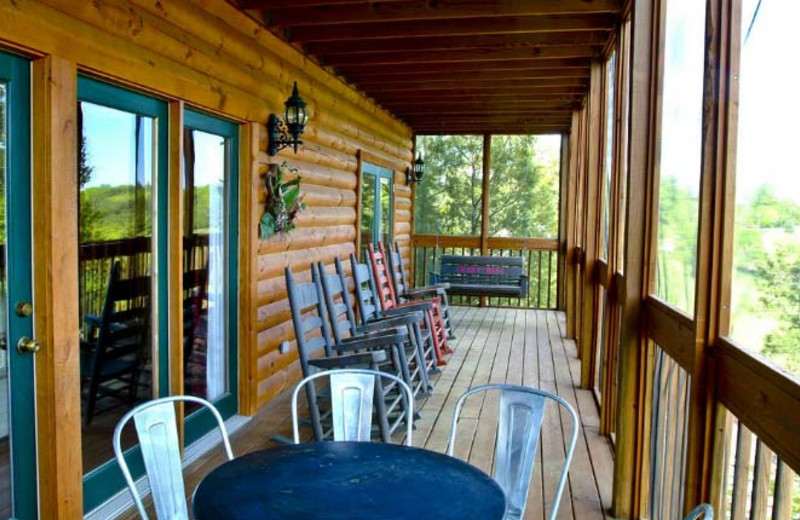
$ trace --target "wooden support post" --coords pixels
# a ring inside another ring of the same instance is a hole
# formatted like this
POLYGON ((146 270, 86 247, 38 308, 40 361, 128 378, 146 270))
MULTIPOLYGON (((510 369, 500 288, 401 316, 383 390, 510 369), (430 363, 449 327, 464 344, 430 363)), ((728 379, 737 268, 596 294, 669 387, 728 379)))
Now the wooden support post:
POLYGON ((581 360, 581 386, 588 389, 591 384, 592 359, 596 340, 596 327, 592 326, 597 315, 598 303, 598 293, 595 274, 601 223, 600 214, 600 203, 602 171, 601 167, 602 137, 602 108, 603 62, 595 61, 592 66, 592 73, 588 107, 588 125, 587 129, 588 151, 585 174, 586 184, 584 195, 584 249, 583 292, 581 315, 584 323, 579 339, 581 360))
POLYGON ((558 231, 559 241, 557 269, 557 308, 564 311, 566 307, 565 275, 566 271, 567 247, 567 223, 569 186, 570 178, 570 136, 567 134, 562 134, 561 139, 561 153, 559 175, 559 224, 558 231))
MULTIPOLYGON (((490 184, 491 152, 491 134, 484 134, 483 139, 483 154, 482 177, 482 209, 481 232, 481 255, 486 257, 489 253, 489 248, 488 244, 489 236, 490 198, 489 194, 490 184)), ((484 308, 487 304, 487 297, 481 295, 479 305, 484 308)))
POLYGON ((82 484, 80 373, 78 259, 78 225, 77 124, 77 73, 75 63, 51 56, 33 61, 33 165, 33 209, 35 332, 43 347, 36 358, 37 423, 40 509, 41 518, 66 520, 83 517, 82 484))
POLYGON ((629 128, 630 128, 626 207, 622 209, 626 223, 626 237, 624 254, 625 274, 618 296, 622 313, 619 344, 616 443, 612 508, 612 515, 621 518, 639 518, 643 462, 644 422, 648 411, 646 389, 641 376, 647 365, 647 342, 644 336, 645 311, 642 302, 648 293, 651 216, 647 209, 652 206, 652 165, 654 121, 653 116, 655 71, 653 66, 654 20, 654 6, 650 0, 634 0, 631 13, 631 74, 629 128))
POLYGON ((254 415, 258 407, 258 332, 256 327, 258 312, 256 303, 258 299, 258 284, 252 281, 257 280, 258 270, 257 253, 259 246, 258 224, 262 210, 259 200, 261 184, 259 156, 260 127, 258 123, 245 123, 240 126, 240 159, 239 163, 240 203, 240 230, 245 230, 239 234, 239 282, 240 286, 239 325, 239 414, 244 415, 254 415))

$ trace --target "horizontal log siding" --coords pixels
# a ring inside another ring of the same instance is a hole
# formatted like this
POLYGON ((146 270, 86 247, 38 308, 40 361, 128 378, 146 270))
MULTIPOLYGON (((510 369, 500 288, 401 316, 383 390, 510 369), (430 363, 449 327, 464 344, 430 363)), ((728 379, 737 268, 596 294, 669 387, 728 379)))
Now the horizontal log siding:
POLYGON ((251 214, 249 228, 240 232, 252 235, 263 207, 262 177, 270 164, 286 160, 303 177, 302 190, 308 209, 298 217, 298 228, 290 234, 265 241, 253 240, 249 281, 250 307, 242 309, 255 328, 241 347, 247 354, 240 370, 249 408, 241 411, 250 414, 299 377, 296 350, 280 355, 277 346, 286 339, 294 345, 282 269, 289 264, 303 280, 311 262, 321 260, 329 263, 354 251, 356 231, 357 150, 363 150, 395 170, 395 235, 409 261, 411 192, 405 185, 404 170, 412 158, 411 130, 369 99, 312 62, 224 0, 107 0, 77 3, 72 0, 49 0, 0 4, 0 43, 35 55, 55 55, 76 63, 79 69, 171 99, 184 99, 187 103, 242 122, 264 122, 270 113, 281 113, 295 79, 308 106, 310 117, 302 149, 296 154, 284 150, 275 159, 266 154, 266 129, 260 124, 258 148, 251 172, 241 171, 241 180, 252 182, 257 208, 241 208, 251 214))

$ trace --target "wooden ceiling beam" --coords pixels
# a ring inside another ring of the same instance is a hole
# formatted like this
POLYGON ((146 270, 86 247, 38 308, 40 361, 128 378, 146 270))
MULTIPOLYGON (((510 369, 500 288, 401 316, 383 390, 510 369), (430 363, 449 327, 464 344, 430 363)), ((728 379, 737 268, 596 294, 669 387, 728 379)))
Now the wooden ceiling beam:
POLYGON ((538 59, 499 61, 488 61, 481 63, 479 67, 469 62, 431 63, 401 64, 379 65, 374 64, 366 65, 362 64, 337 67, 338 72, 342 75, 347 77, 351 74, 356 75, 369 75, 389 78, 391 76, 410 74, 418 74, 430 72, 441 74, 451 72, 491 71, 504 70, 525 70, 549 68, 583 68, 590 67, 592 60, 588 58, 562 58, 560 59, 538 59))
POLYGON ((552 125, 532 126, 528 126, 490 125, 456 125, 445 128, 430 126, 424 126, 412 127, 413 133, 417 135, 479 135, 487 133, 494 135, 541 135, 569 133, 571 126, 552 125))
POLYGON ((490 70, 483 70, 435 73, 431 72, 412 73, 392 76, 388 81, 386 77, 371 75, 348 75, 348 81, 357 84, 362 88, 367 89, 373 85, 398 84, 403 84, 407 86, 422 83, 448 80, 452 81, 479 80, 505 81, 514 80, 530 80, 568 78, 581 78, 588 79, 590 75, 590 68, 557 68, 552 69, 490 70))
POLYGON ((524 98, 517 96, 490 96, 474 95, 459 95, 437 98, 405 98, 399 97, 392 99, 385 99, 379 102, 382 106, 393 111, 401 111, 404 107, 415 106, 437 106, 483 104, 494 106, 499 106, 505 104, 518 103, 527 106, 549 106, 561 104, 575 105, 580 106, 585 96, 577 95, 550 95, 528 96, 524 98))
POLYGON ((311 6, 297 6, 295 2, 286 2, 282 8, 272 8, 267 11, 270 26, 304 26, 349 23, 364 23, 432 20, 450 20, 481 17, 582 14, 589 13, 617 13, 621 10, 620 0, 473 0, 420 1, 392 2, 377 1, 367 3, 363 6, 345 5, 311 6))
POLYGON ((430 63, 504 61, 540 59, 563 58, 595 58, 600 56, 604 45, 582 45, 580 46, 558 46, 540 47, 525 49, 484 49, 433 51, 417 51, 402 53, 372 53, 337 55, 331 56, 319 55, 320 60, 326 65, 335 67, 346 65, 391 64, 430 63))
POLYGON ((417 91, 476 88, 491 90, 505 89, 512 87, 538 88, 553 87, 589 87, 589 78, 542 78, 533 80, 526 79, 518 80, 469 80, 437 81, 415 84, 411 87, 406 84, 387 83, 379 84, 374 83, 366 84, 359 83, 358 87, 375 95, 384 92, 406 91, 411 90, 417 91))
POLYGON ((414 113, 457 112, 488 109, 493 110, 514 110, 518 109, 539 110, 565 110, 572 111, 580 108, 580 103, 564 103, 566 102, 555 103, 544 101, 527 102, 523 101, 519 102, 503 101, 499 102, 485 101, 466 102, 456 101, 458 102, 436 103, 403 103, 383 104, 384 108, 391 111, 404 114, 414 113))
MULTIPOLYGON (((353 5, 361 4, 362 6, 369 3, 374 0, 291 0, 292 7, 305 7, 328 6, 335 5, 339 6, 348 4, 353 5)), ((261 9, 268 10, 285 8, 288 0, 236 0, 240 8, 247 9, 261 9)), ((381 0, 381 2, 406 2, 409 0, 381 0)))
POLYGON ((328 42, 313 42, 306 45, 305 49, 308 54, 329 56, 344 54, 356 54, 386 52, 401 52, 482 48, 507 49, 568 45, 606 45, 610 37, 610 31, 579 31, 506 34, 497 34, 477 36, 453 36, 426 38, 403 38, 375 40, 366 47, 361 40, 347 40, 328 42))
POLYGON ((389 92, 373 95, 378 101, 401 100, 409 100, 425 98, 436 99, 467 97, 501 98, 514 99, 520 94, 526 94, 530 98, 548 99, 579 98, 588 92, 585 88, 551 87, 544 87, 539 89, 524 87, 516 87, 504 89, 482 89, 478 88, 468 89, 449 89, 424 91, 409 91, 389 92))
POLYGON ((485 115, 477 114, 475 115, 440 115, 434 118, 422 116, 403 118, 413 127, 415 123, 422 123, 434 121, 438 124, 457 123, 469 123, 473 122, 480 123, 507 123, 511 125, 527 125, 559 124, 557 125, 569 124, 572 115, 540 116, 527 114, 513 115, 485 115))
POLYGON ((608 30, 614 27, 617 22, 617 14, 585 14, 583 15, 558 15, 481 18, 451 20, 445 23, 439 20, 430 20, 399 22, 351 23, 342 23, 334 25, 317 25, 287 28, 287 33, 289 42, 312 42, 346 40, 471 35, 504 34, 542 32, 587 31, 608 30))
POLYGON ((412 118, 416 116, 439 115, 477 115, 492 114, 515 115, 523 114, 540 115, 546 116, 551 115, 556 115, 571 114, 574 108, 570 105, 559 105, 548 107, 502 106, 488 104, 480 106, 476 105, 470 106, 419 107, 413 107, 407 108, 401 111, 404 118, 412 118))

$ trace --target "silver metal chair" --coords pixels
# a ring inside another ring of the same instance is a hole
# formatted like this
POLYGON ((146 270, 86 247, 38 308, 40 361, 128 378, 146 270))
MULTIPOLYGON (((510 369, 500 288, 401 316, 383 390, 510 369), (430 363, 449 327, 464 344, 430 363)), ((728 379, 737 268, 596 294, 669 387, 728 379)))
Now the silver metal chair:
POLYGON ((376 380, 387 379, 401 388, 407 402, 406 415, 406 445, 411 447, 413 421, 408 419, 413 417, 413 395, 410 387, 397 375, 369 369, 334 369, 309 375, 299 382, 294 389, 291 402, 294 444, 300 444, 298 409, 297 402, 300 391, 308 385, 313 385, 316 378, 329 377, 334 441, 370 441, 371 435, 373 402, 376 380))
POLYGON ((697 506, 686 516, 685 520, 713 520, 714 515, 713 512, 713 508, 709 504, 705 503, 697 506))
POLYGON ((197 397, 180 395, 162 398, 144 403, 131 410, 122 417, 115 428, 113 439, 113 445, 116 458, 142 519, 150 520, 136 488, 135 483, 128 467, 121 444, 121 435, 126 424, 133 418, 139 440, 139 444, 151 490, 157 518, 161 519, 178 520, 189 520, 182 469, 182 463, 174 402, 190 402, 198 404, 210 410, 217 422, 228 460, 233 460, 233 454, 224 421, 218 411, 210 402, 197 397))
POLYGON ((453 456, 458 419, 466 398, 479 392, 500 391, 498 423, 493 471, 492 476, 505 492, 507 501, 505 520, 520 520, 524 513, 538 443, 544 417, 546 400, 552 400, 567 411, 572 421, 572 430, 551 510, 548 519, 553 520, 556 516, 566 481, 569 465, 576 445, 579 423, 577 414, 570 404, 560 397, 549 392, 523 386, 502 384, 491 384, 473 388, 464 393, 459 399, 455 408, 447 450, 448 455, 453 456))

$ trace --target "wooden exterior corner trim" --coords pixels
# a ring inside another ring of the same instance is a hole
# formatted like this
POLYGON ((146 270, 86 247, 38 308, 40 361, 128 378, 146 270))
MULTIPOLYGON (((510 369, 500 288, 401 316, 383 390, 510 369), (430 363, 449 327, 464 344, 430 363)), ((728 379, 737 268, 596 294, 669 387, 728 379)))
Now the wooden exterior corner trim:
POLYGON ((33 207, 35 332, 43 347, 36 358, 36 386, 40 513, 42 518, 70 520, 83 517, 81 444, 70 432, 81 432, 79 321, 78 297, 77 162, 77 71, 75 63, 51 56, 33 61, 33 165, 33 207))

